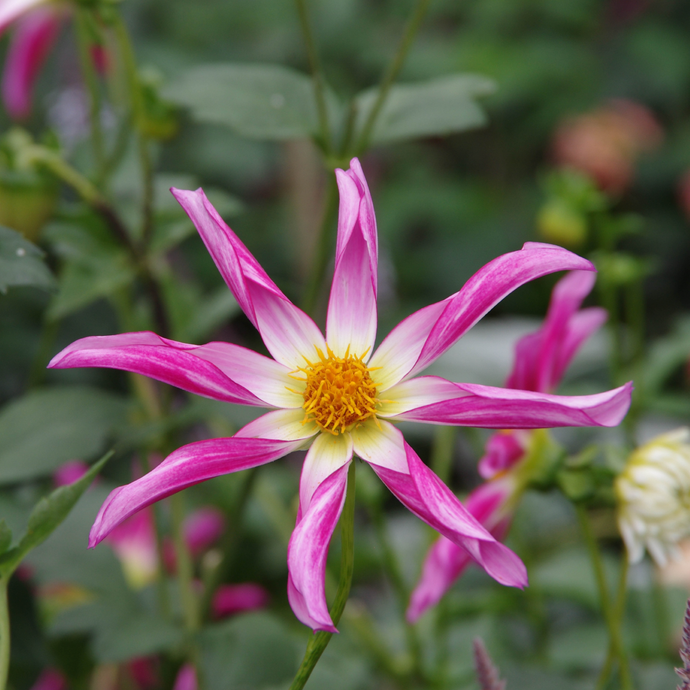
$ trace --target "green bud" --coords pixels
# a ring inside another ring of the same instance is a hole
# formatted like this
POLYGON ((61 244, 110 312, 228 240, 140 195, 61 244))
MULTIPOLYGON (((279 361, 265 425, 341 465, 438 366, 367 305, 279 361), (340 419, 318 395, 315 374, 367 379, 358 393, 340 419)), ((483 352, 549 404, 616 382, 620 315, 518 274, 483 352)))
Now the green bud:
POLYGON ((548 241, 566 247, 574 248, 582 245, 587 240, 587 221, 585 215, 560 199, 555 198, 547 201, 542 207, 537 217, 537 227, 542 237, 548 241))

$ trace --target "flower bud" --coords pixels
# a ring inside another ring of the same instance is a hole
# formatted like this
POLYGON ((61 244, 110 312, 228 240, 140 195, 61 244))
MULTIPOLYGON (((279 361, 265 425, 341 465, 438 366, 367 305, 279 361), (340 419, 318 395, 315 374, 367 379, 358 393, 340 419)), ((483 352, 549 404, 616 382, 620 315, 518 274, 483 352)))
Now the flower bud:
POLYGON ((618 521, 620 530, 627 547, 630 562, 634 563, 642 559, 645 547, 658 565, 663 566, 669 558, 677 556, 677 543, 690 534, 690 429, 684 427, 657 437, 637 449, 632 453, 624 470, 616 479, 615 488, 618 505, 618 521))
POLYGON ((570 248, 578 247, 584 243, 587 237, 587 224, 586 217, 578 210, 559 199, 550 199, 542 206, 537 217, 537 226, 540 234, 546 241, 570 248))

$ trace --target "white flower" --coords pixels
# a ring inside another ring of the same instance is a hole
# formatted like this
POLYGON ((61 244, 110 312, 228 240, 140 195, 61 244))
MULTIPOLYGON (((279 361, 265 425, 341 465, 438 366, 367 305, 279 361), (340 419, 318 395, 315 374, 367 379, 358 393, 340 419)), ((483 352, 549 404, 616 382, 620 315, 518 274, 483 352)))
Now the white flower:
POLYGON ((635 563, 642 559, 645 546, 658 566, 664 566, 669 558, 677 556, 677 543, 690 534, 690 429, 683 427, 655 438, 633 452, 624 471, 616 478, 615 487, 618 503, 618 521, 620 530, 628 550, 630 563, 635 563))

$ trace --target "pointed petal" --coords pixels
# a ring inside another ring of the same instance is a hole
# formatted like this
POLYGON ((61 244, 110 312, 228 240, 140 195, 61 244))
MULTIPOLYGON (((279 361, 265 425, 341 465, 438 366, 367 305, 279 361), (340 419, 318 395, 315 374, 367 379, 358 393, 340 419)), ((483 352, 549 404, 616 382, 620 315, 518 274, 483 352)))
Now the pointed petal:
POLYGON ((4 31, 8 26, 21 16, 32 9, 46 3, 46 0, 4 0, 0 5, 0 33, 4 31))
POLYGON ((409 445, 405 443, 409 474, 403 474, 372 464, 372 468, 402 503, 422 520, 465 551, 490 575, 502 584, 523 587, 527 582, 526 570, 518 557, 509 549, 496 541, 486 529, 476 520, 432 471, 424 465, 409 445))
POLYGON ((275 410, 267 413, 247 424, 235 434, 235 438, 258 438, 289 441, 305 440, 311 438, 319 432, 319 427, 312 421, 304 423, 304 409, 294 409, 275 410))
POLYGON ((304 441, 287 441, 232 437, 191 443, 175 451, 149 473, 129 484, 113 490, 101 507, 90 534, 89 546, 94 547, 125 519, 139 510, 176 492, 210 478, 268 463, 302 447, 304 441))
POLYGON ((325 594, 325 577, 326 559, 331 537, 342 511, 346 494, 348 462, 327 476, 314 491, 308 506, 305 510, 300 506, 296 525, 288 547, 288 568, 289 572, 288 593, 290 604, 295 614, 302 622, 316 630, 321 630, 333 633, 337 631, 329 614, 325 594))
POLYGON ((581 396, 562 396, 462 383, 452 383, 438 377, 419 377, 397 385, 385 394, 392 400, 380 405, 378 415, 399 420, 489 428, 529 429, 565 426, 602 426, 609 427, 618 425, 626 414, 631 402, 632 381, 618 388, 598 394, 581 396))
POLYGON ((354 445, 354 451, 358 457, 370 463, 405 474, 409 472, 407 463, 404 438, 401 432, 391 424, 383 420, 376 420, 370 419, 350 432, 354 445))
POLYGON ((369 359, 375 342, 377 322, 377 235, 373 204, 359 161, 353 158, 350 171, 335 170, 340 194, 340 205, 334 275, 330 296, 327 320, 327 339, 329 346, 335 354, 342 357, 347 351, 351 354, 369 359))
POLYGON ((22 119, 29 115, 31 108, 31 92, 37 73, 54 43, 60 28, 62 14, 50 7, 38 7, 17 21, 17 25, 13 33, 4 68, 2 87, 3 99, 7 110, 13 119, 22 119))
POLYGON ((316 348, 326 351, 324 338, 315 323, 283 294, 232 230, 228 227, 200 189, 193 191, 180 190, 173 188, 171 192, 192 220, 220 272, 246 315, 259 331, 268 350, 277 361, 293 370, 305 364, 305 358, 314 362, 318 356, 316 348))
POLYGON ((295 386, 299 383, 290 378, 286 368, 270 359, 241 347, 224 343, 213 343, 203 346, 190 345, 161 337, 151 332, 140 332, 109 336, 91 336, 76 341, 55 356, 49 364, 49 368, 102 367, 118 369, 144 375, 199 395, 228 402, 258 406, 278 405, 288 403, 290 407, 299 407, 303 402, 302 397, 287 390, 284 386, 295 386))
POLYGON ((384 367, 376 379, 384 382, 378 390, 383 391, 398 381, 422 370, 440 356, 496 304, 521 285, 544 275, 563 270, 595 270, 590 262, 562 248, 547 244, 527 242, 521 250, 500 256, 486 265, 470 278, 460 291, 443 301, 429 306, 414 314, 396 327, 382 343, 370 361, 370 366, 384 367))

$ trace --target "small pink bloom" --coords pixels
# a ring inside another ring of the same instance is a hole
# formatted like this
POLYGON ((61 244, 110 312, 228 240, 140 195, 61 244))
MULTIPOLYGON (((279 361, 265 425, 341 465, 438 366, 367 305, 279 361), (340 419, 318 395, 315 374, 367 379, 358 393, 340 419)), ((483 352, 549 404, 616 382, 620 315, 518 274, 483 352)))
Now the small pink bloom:
POLYGON ((152 508, 147 508, 136 513, 116 526, 108 535, 107 540, 121 562, 126 578, 130 585, 136 588, 140 588, 154 581, 157 577, 158 567, 155 533, 152 508))
POLYGON ((55 668, 47 668, 41 672, 38 678, 31 687, 31 690, 66 690, 67 686, 67 681, 62 672, 55 668))
POLYGON ((238 613, 260 609, 268 605, 270 598, 268 591, 260 585, 255 583, 243 583, 241 584, 226 584, 219 586, 214 595, 212 603, 213 617, 217 619, 234 615, 238 613))
MULTIPOLYGON (((225 519, 222 511, 212 507, 206 506, 195 511, 186 518, 183 525, 184 538, 192 558, 197 559, 219 539, 225 528, 225 519)), ((176 558, 174 546, 171 540, 166 540, 164 544, 164 556, 166 568, 170 572, 176 572, 176 558)))
POLYGON ((148 690, 158 687, 160 682, 157 659, 154 657, 139 657, 127 661, 127 668, 137 687, 143 690, 148 690))
POLYGON ((285 296, 215 210, 202 191, 171 190, 193 222, 241 308, 259 332, 272 359, 231 343, 215 342, 199 346, 177 342, 146 332, 80 339, 54 357, 49 367, 101 366, 136 372, 216 400, 272 408, 230 437, 201 441, 179 448, 145 476, 112 492, 102 507, 89 537, 94 547, 121 522, 145 506, 206 479, 270 462, 297 450, 307 450, 300 481, 298 518, 288 548, 288 597, 297 618, 314 629, 336 632, 326 604, 324 581, 328 547, 345 500, 348 470, 354 454, 369 464, 383 482, 410 511, 460 547, 501 584, 523 587, 527 572, 518 557, 489 533, 415 453, 394 422, 410 421, 498 428, 617 425, 629 408, 631 384, 591 396, 568 397, 455 382, 432 376, 416 376, 445 352, 500 300, 527 281, 561 270, 594 271, 593 264, 557 246, 528 242, 522 249, 496 258, 473 275, 460 291, 407 317, 376 348, 378 243, 372 199, 358 159, 353 159, 349 171, 336 170, 340 207, 333 279, 324 336, 314 322, 285 296))
POLYGON ((173 687, 173 690, 197 690, 197 680, 195 668, 190 664, 185 664, 180 668, 173 687))
MULTIPOLYGON (((529 390, 539 393, 548 393, 556 388, 570 362, 585 340, 604 323, 607 317, 605 310, 594 307, 580 310, 581 304, 593 287, 595 275, 584 271, 571 271, 554 288, 546 319, 539 330, 520 339, 516 345, 514 366, 506 384, 511 388, 529 390)), ((486 444, 486 452, 478 466, 479 474, 488 481, 473 491, 467 499, 467 509, 496 539, 502 540, 508 531, 514 507, 524 488, 524 480, 520 475, 520 463, 529 447, 532 432, 508 430, 493 434, 486 444)), ((436 604, 471 562, 466 551, 444 537, 435 542, 425 560, 421 577, 411 596, 406 618, 413 623, 430 607, 436 604)))
POLYGON ((87 473, 89 468, 88 464, 79 460, 71 460, 59 467, 55 472, 53 476, 54 485, 58 487, 71 484, 77 481, 87 473))

